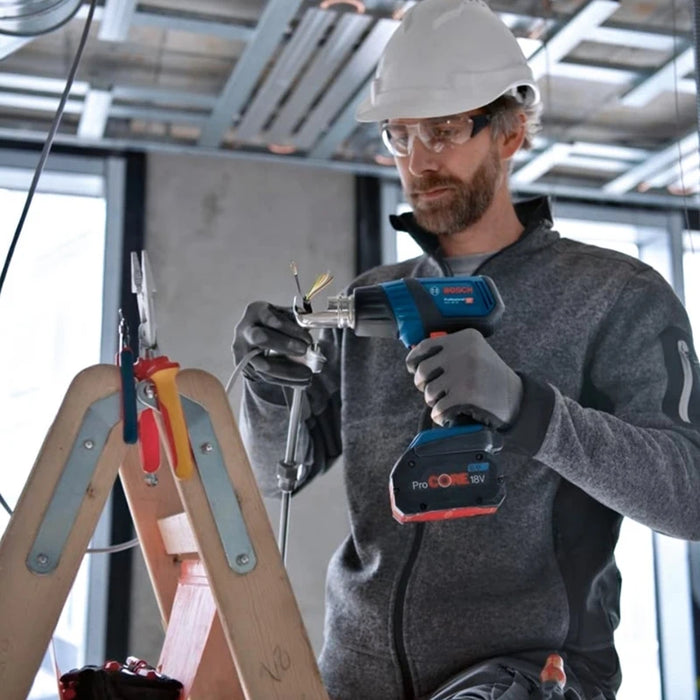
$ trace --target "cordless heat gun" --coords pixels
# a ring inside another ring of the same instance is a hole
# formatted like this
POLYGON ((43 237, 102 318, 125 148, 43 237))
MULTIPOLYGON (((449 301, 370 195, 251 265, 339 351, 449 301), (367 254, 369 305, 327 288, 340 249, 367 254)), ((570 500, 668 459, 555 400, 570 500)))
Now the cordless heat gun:
MULTIPOLYGON (((350 295, 339 295, 328 299, 328 311, 308 312, 294 304, 296 321, 305 328, 350 328, 360 337, 397 337, 409 348, 429 337, 474 328, 486 336, 492 333, 503 312, 504 306, 494 282, 485 276, 438 278, 409 278, 355 288, 350 295)), ((501 449, 493 432, 485 426, 465 420, 459 424, 422 431, 414 439, 392 469, 390 477, 390 494, 393 516, 399 523, 457 518, 496 512, 505 497, 504 483, 495 454, 501 449)))

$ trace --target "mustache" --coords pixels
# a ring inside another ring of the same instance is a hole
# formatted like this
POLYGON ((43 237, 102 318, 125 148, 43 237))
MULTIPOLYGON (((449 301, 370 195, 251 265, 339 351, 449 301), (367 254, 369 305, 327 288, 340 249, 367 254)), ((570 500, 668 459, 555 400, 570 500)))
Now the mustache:
POLYGON ((445 188, 456 187, 460 184, 456 179, 444 176, 445 175, 426 175, 419 179, 413 181, 410 191, 410 195, 420 194, 420 193, 436 189, 445 188))

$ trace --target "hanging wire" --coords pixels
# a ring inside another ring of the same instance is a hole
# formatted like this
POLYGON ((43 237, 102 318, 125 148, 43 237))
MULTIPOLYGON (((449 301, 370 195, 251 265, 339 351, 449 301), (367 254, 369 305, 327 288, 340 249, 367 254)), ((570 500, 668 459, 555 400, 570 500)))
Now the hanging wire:
POLYGON ((254 349, 249 351, 235 367, 225 386, 225 391, 228 395, 244 367, 245 367, 254 356, 262 352, 258 349, 254 349))
POLYGON ((137 538, 118 544, 101 548, 88 548, 85 553, 94 554, 106 553, 110 554, 128 550, 129 549, 137 547, 139 544, 139 539, 137 538))
POLYGON ((85 47, 92 22, 96 5, 96 0, 90 0, 90 5, 84 27, 74 59, 67 78, 65 87, 62 94, 46 140, 36 167, 32 179, 21 215, 8 250, 0 277, 0 295, 2 290, 12 258, 30 208, 39 180, 48 157, 56 134, 58 130, 68 97, 85 47))
POLYGON ((0 504, 7 513, 11 516, 12 514, 12 510, 3 497, 1 493, 0 495, 0 504))
MULTIPOLYGON (((543 45, 534 53, 544 52, 545 63, 544 80, 544 87, 541 91, 542 110, 540 114, 540 133, 544 135, 545 130, 544 125, 544 116, 550 108, 552 103, 551 58, 548 43, 548 35, 551 28, 549 25, 553 20, 553 13, 551 0, 542 0, 541 3, 543 12, 538 27, 536 24, 534 32, 529 30, 527 37, 533 39, 541 39, 543 45)), ((550 189, 548 195, 553 212, 556 205, 556 180, 559 178, 555 178, 555 182, 550 189)))
MULTIPOLYGON (((133 548, 139 545, 139 540, 138 537, 122 543, 101 548, 87 548, 85 552, 89 554, 110 553, 108 554, 124 551, 133 548)), ((11 517, 13 514, 13 510, 7 503, 0 493, 0 504, 11 517)))
MULTIPOLYGON (((1 293, 17 243, 22 232, 39 180, 48 157, 64 111, 66 103, 76 75, 92 23, 96 6, 96 0, 90 0, 90 4, 79 44, 68 75, 67 80, 40 156, 39 160, 35 169, 22 212, 5 258, 0 278, 0 293, 1 293)), ((138 539, 111 547, 94 550, 88 549, 87 553, 119 551, 138 545, 138 539)), ((0 505, 12 517, 13 511, 0 493, 0 505)), ((54 26, 51 30, 63 25, 75 16, 79 8, 79 4, 72 14, 58 25, 54 26)), ((14 34, 6 31, 0 31, 0 34, 14 34)))
MULTIPOLYGON (((678 165, 680 184, 680 195, 683 199, 683 205, 682 209, 686 231, 690 228, 687 192, 683 167, 683 154, 681 148, 681 137, 680 124, 681 122, 679 100, 679 84, 680 76, 678 75, 677 62, 674 57, 672 61, 674 90, 673 91, 675 116, 675 138, 678 154, 678 165)), ((672 0, 672 23, 673 45, 673 55, 675 58, 678 54, 679 46, 678 37, 676 0, 672 0)))
MULTIPOLYGON (((687 202, 687 192, 684 180, 684 174, 682 166, 682 153, 680 147, 680 132, 679 82, 680 78, 677 71, 677 64, 675 60, 673 64, 674 86, 674 105, 676 116, 676 141, 678 145, 678 154, 681 189, 684 199, 683 213, 691 253, 695 254, 694 240, 689 222, 689 208, 687 202)), ((696 84, 696 128, 700 142, 700 72, 699 68, 700 64, 700 9, 697 2, 692 2, 693 9, 692 13, 693 33, 695 50, 696 84)), ((678 55, 678 40, 677 9, 676 0, 672 0, 672 30, 674 41, 674 56, 678 55)), ((685 254, 683 249, 681 255, 685 254)), ((700 158, 700 149, 698 154, 700 158)))
MULTIPOLYGON (((553 90, 552 87, 552 67, 547 35, 550 29, 547 25, 551 20, 553 23, 553 10, 551 0, 543 0, 543 6, 545 22, 545 35, 542 48, 545 52, 545 62, 546 70, 544 78, 544 92, 547 100, 543 106, 540 118, 541 125, 545 110, 551 110, 553 90)), ((550 205, 553 217, 556 206, 557 197, 556 192, 556 188, 553 188, 550 195, 550 205)), ((555 183, 559 179, 555 176, 555 183)))

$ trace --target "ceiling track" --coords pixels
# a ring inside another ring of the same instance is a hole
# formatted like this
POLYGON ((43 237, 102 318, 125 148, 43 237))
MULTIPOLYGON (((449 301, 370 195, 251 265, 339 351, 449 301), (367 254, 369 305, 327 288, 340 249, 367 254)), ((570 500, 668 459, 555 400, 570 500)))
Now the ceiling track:
MULTIPOLYGON (((373 1, 364 13, 322 8, 313 0, 266 0, 257 21, 245 13, 236 18, 237 0, 210 0, 195 12, 184 12, 179 1, 158 0, 158 7, 131 0, 107 0, 95 9, 96 35, 90 39, 88 59, 71 90, 59 140, 74 145, 132 148, 255 158, 261 157, 395 178, 388 156, 373 125, 358 125, 353 115, 366 94, 381 51, 399 22, 389 15, 398 2, 373 1), (110 68, 133 52, 140 56, 131 75, 127 60, 117 82, 110 68), (205 85, 197 78, 209 69, 217 72, 205 85), (201 61, 186 76, 189 55, 201 61), (161 41, 158 55, 152 49, 154 39, 161 41), (203 63, 213 56, 220 62, 203 63)), ((527 48, 529 61, 546 98, 543 133, 531 151, 519 153, 513 164, 513 188, 547 191, 570 176, 580 183, 572 187, 582 195, 606 198, 653 197, 673 201, 668 193, 700 189, 696 114, 689 115, 688 101, 697 94, 694 45, 689 19, 681 15, 659 27, 659 17, 613 0, 582 0, 570 16, 505 11, 500 14, 527 48)), ((69 41, 0 34, 0 132, 11 140, 30 133, 32 142, 49 123, 65 83, 55 75, 66 60, 46 61, 47 51, 64 50, 75 38, 75 26, 69 41)), ((36 8, 43 0, 6 0, 0 12, 0 30, 8 12, 36 8)), ((80 1, 45 0, 45 6, 75 12, 80 1)), ((85 21, 88 7, 83 0, 74 21, 85 21)))

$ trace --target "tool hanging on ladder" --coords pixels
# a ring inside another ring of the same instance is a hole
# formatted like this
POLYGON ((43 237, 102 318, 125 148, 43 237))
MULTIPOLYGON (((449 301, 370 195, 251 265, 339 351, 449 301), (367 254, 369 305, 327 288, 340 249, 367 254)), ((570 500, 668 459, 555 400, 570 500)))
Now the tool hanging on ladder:
POLYGON ((138 360, 134 363, 128 337, 128 327, 122 317, 120 323, 120 364, 122 380, 122 414, 125 420, 124 431, 126 442, 134 442, 137 435, 142 466, 149 484, 157 484, 156 473, 161 463, 160 440, 159 434, 164 435, 163 443, 176 476, 181 479, 188 479, 193 474, 194 464, 184 414, 174 380, 181 366, 158 351, 154 298, 155 288, 147 253, 142 251, 140 261, 138 253, 131 252, 131 271, 132 291, 137 297, 140 321, 138 329, 138 360), (141 402, 143 410, 137 413, 136 403, 141 402), (135 382, 135 393, 131 382, 135 382))

